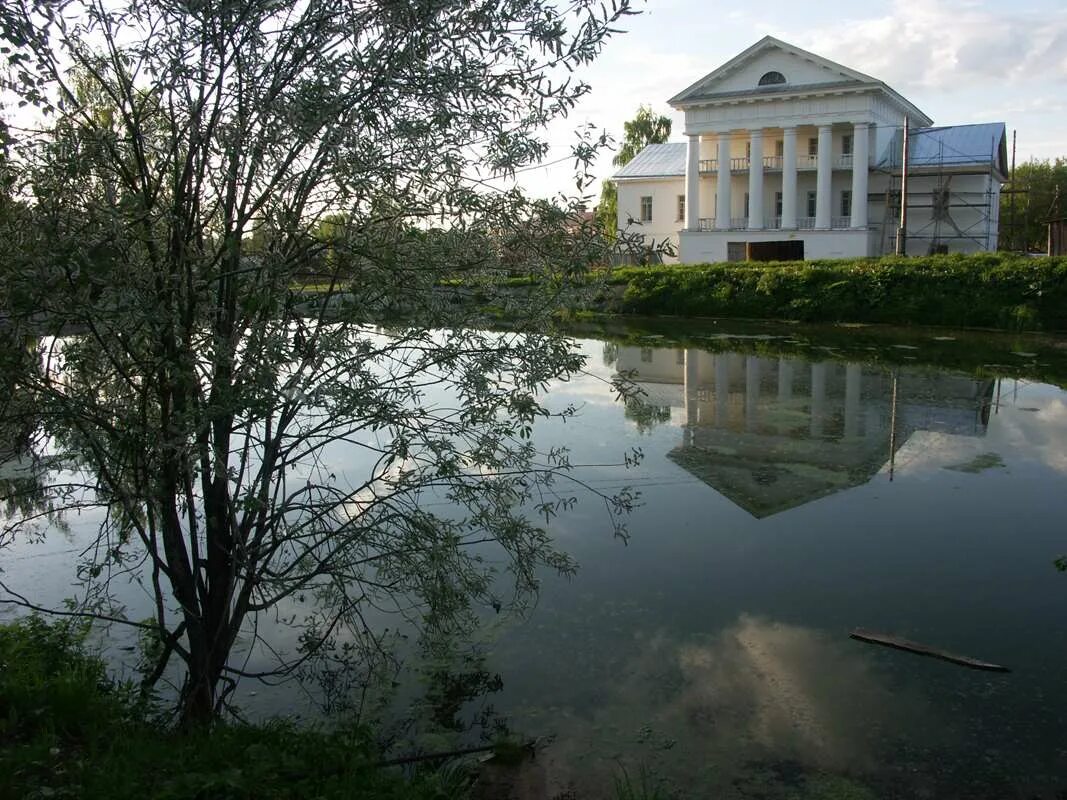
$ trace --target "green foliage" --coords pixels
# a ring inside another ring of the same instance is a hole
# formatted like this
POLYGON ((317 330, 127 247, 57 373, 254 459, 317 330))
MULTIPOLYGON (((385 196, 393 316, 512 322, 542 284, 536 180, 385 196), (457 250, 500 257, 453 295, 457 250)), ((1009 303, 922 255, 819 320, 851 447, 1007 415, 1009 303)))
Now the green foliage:
POLYGON ((1011 330, 1067 330, 1067 258, 1033 258, 988 253, 984 254, 805 262, 722 264, 617 270, 614 280, 627 284, 621 306, 624 313, 700 317, 732 317, 830 322, 859 322, 1001 328, 1011 330))
POLYGON ((19 623, 0 627, 0 741, 27 742, 43 736, 58 741, 76 740, 91 734, 95 726, 118 723, 125 715, 122 691, 107 679, 101 660, 85 653, 82 646, 85 629, 67 622, 48 625, 38 617, 30 617, 19 623))
POLYGON ((630 162, 644 147, 650 144, 658 144, 666 142, 670 135, 673 121, 665 115, 656 115, 648 105, 640 105, 633 119, 624 123, 624 131, 623 144, 613 160, 614 166, 623 166, 630 162))
POLYGON ((596 216, 605 234, 612 237, 616 235, 618 226, 617 215, 617 186, 612 180, 604 180, 602 184, 600 200, 596 208, 596 216))
POLYGON ((620 767, 620 774, 616 775, 614 781, 614 800, 668 800, 671 796, 653 777, 651 773, 646 767, 642 766, 639 771, 636 779, 632 778, 625 768, 620 767))
POLYGON ((1047 223, 1050 218, 1067 216, 1067 158, 1060 157, 1053 160, 1032 160, 1016 166, 1014 180, 1005 187, 1007 191, 1000 196, 1000 249, 1005 250, 1019 250, 1033 252, 1046 252, 1047 242, 1047 223))
POLYGON ((103 662, 83 650, 84 629, 68 624, 49 625, 36 618, 29 618, 0 628, 0 745, 0 799, 31 797, 104 798, 110 800, 212 798, 284 799, 323 798, 439 800, 456 797, 464 776, 426 771, 407 781, 394 771, 376 768, 377 755, 364 730, 320 731, 301 729, 283 721, 257 725, 222 725, 181 733, 153 724, 128 691, 106 679, 103 662))
MULTIPOLYGON (((590 87, 557 77, 589 64, 630 10, 629 2, 503 0, 472 10, 465 4, 272 0, 53 4, 14 0, 0 4, 0 53, 18 79, 4 86, 48 114, 49 125, 20 131, 15 147, 30 223, 7 227, 0 282, 6 332, 29 346, 4 377, 26 403, 1 409, 0 429, 48 448, 70 470, 47 486, 56 508, 102 508, 95 540, 75 567, 93 611, 144 629, 108 602, 112 575, 127 574, 151 597, 150 677, 179 667, 179 710, 187 724, 209 723, 225 706, 224 682, 241 672, 228 658, 235 642, 281 603, 302 601, 300 652, 280 654, 266 672, 290 675, 342 639, 356 648, 337 669, 381 657, 380 641, 361 613, 364 606, 401 607, 408 616, 453 632, 476 622, 478 605, 497 603, 496 580, 505 569, 514 579, 516 604, 531 597, 541 568, 571 569, 546 528, 529 521, 523 510, 567 463, 563 456, 536 453, 528 438, 547 385, 582 368, 582 358, 552 326, 552 314, 584 291, 584 275, 615 246, 579 213, 582 197, 546 203, 492 184, 544 159, 549 147, 543 126, 573 109, 590 87), (434 289, 457 276, 475 286, 480 301, 522 321, 521 330, 502 335, 483 330, 481 313, 434 289), (518 297, 497 282, 511 274, 540 276, 543 293, 518 297), (342 471, 330 456, 341 446, 360 455, 342 471), (64 334, 52 347, 41 334, 64 334)), ((605 137, 583 128, 573 149, 580 195, 605 137)), ((4 538, 38 521, 18 518, 0 530, 4 538)))

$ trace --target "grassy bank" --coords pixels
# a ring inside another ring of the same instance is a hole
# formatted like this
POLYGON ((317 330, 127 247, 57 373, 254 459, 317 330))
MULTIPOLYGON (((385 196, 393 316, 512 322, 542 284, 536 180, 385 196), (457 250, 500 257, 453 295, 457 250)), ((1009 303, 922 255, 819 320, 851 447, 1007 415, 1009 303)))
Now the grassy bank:
POLYGON ((1067 258, 1030 258, 994 253, 969 255, 822 261, 694 265, 620 269, 611 281, 626 286, 616 310, 626 314, 792 320, 818 322, 844 322, 1058 331, 1067 330, 1067 258))
POLYGON ((78 632, 67 625, 48 625, 34 618, 0 627, 0 776, 0 798, 174 798, 250 798, 264 799, 345 798, 349 800, 436 800, 458 796, 454 777, 446 772, 428 772, 405 777, 395 770, 376 767, 377 754, 363 730, 327 732, 310 730, 283 723, 260 725, 217 725, 211 729, 187 733, 171 730, 137 699, 133 689, 108 680, 101 660, 83 651, 78 632))

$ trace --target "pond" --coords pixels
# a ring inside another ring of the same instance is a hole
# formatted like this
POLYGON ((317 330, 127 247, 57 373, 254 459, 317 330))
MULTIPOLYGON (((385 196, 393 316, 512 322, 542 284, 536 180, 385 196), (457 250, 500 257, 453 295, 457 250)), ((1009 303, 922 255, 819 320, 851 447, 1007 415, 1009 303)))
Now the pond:
POLYGON ((515 726, 556 735, 556 755, 578 786, 603 785, 621 764, 640 764, 688 797, 1012 796, 1067 787, 1067 758, 1063 738, 1067 699, 1067 631, 1063 611, 1067 580, 1052 564, 1067 547, 1067 395, 1057 386, 998 374, 1054 369, 1057 354, 1030 352, 1005 338, 996 362, 961 371, 930 364, 931 350, 950 363, 977 345, 937 334, 857 346, 844 358, 839 345, 787 332, 731 336, 729 330, 680 345, 667 339, 627 337, 622 345, 583 342, 597 378, 632 369, 644 402, 619 404, 596 379, 556 388, 558 399, 585 402, 587 411, 568 434, 573 450, 600 462, 622 446, 639 446, 646 456, 638 468, 597 477, 641 489, 645 502, 629 520, 632 536, 625 547, 597 532, 595 516, 565 519, 565 546, 583 566, 576 580, 547 584, 535 614, 495 642, 492 661, 505 679, 501 700, 515 726), (982 672, 848 639, 855 627, 874 629, 1009 666, 1010 674, 982 672))
MULTIPOLYGON (((1067 545, 1067 343, 1058 340, 958 333, 674 322, 657 328, 599 330, 576 342, 589 359, 584 375, 551 388, 550 404, 581 406, 577 419, 545 422, 535 432, 540 447, 567 445, 576 464, 616 465, 635 447, 644 455, 637 465, 579 467, 580 479, 605 492, 632 486, 642 502, 627 518, 628 539, 615 538, 602 503, 584 501, 552 523, 559 545, 581 564, 573 579, 545 576, 537 605, 522 616, 493 620, 478 643, 494 692, 462 707, 469 720, 491 709, 515 732, 547 742, 539 760, 546 797, 608 798, 623 772, 685 798, 1057 797, 1067 786, 1067 615, 1067 577, 1053 565, 1067 545), (1008 667, 1009 673, 986 672, 849 639, 854 628, 866 628, 1008 667), (630 375, 641 394, 621 401, 609 383, 619 373, 630 375)), ((66 541, 18 547, 4 558, 7 572, 61 594, 66 541)), ((280 712, 294 706, 293 690, 247 686, 244 701, 280 712)))

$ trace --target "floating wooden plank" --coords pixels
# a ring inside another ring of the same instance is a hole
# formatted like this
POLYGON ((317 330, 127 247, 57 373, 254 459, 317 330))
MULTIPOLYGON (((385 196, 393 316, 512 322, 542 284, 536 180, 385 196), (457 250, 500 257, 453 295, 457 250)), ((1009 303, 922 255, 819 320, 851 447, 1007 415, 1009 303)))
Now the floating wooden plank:
POLYGON ((857 628, 850 633, 850 638, 870 643, 889 647, 920 655, 936 658, 973 669, 1005 673, 1010 672, 1009 668, 1004 666, 954 654, 895 636, 857 628))

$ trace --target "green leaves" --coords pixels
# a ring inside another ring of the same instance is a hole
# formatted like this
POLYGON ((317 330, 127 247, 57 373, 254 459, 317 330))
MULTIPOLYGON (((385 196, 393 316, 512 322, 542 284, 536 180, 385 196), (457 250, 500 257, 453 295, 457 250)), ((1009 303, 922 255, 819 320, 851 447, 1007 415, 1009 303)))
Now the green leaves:
POLYGON ((633 119, 624 123, 624 135, 622 147, 613 160, 614 166, 623 166, 630 162, 646 145, 664 143, 669 139, 672 125, 671 119, 664 115, 656 115, 649 105, 640 105, 633 119))
MULTIPOLYGON (((314 597, 303 656, 283 659, 266 674, 285 674, 344 635, 369 655, 380 642, 361 614, 368 605, 395 608, 444 630, 463 630, 478 603, 497 602, 490 589, 502 570, 512 571, 523 604, 543 567, 569 568, 545 531, 526 520, 534 496, 544 491, 559 511, 569 504, 548 487, 564 460, 539 455, 530 443, 548 385, 583 366, 552 320, 593 290, 589 268, 605 261, 614 244, 580 216, 586 197, 533 200, 500 181, 546 156, 545 124, 567 113, 589 88, 568 73, 594 57, 628 3, 501 1, 471 9, 468 4, 252 0, 241 4, 172 2, 71 6, 16 1, 0 11, 0 35, 17 67, 15 91, 41 107, 62 101, 62 112, 48 130, 19 137, 18 158, 33 200, 8 228, 29 230, 31 240, 8 256, 0 280, 15 337, 64 332, 57 343, 13 362, 30 440, 47 438, 71 466, 67 487, 51 486, 58 507, 107 509, 79 577, 104 609, 112 576, 127 567, 149 595, 159 645, 146 650, 146 667, 158 677, 175 658, 188 678, 179 701, 184 719, 203 722, 222 709, 224 681, 241 669, 226 656, 253 619, 297 597, 314 597), (452 296, 465 287, 516 321, 512 333, 486 333, 484 311, 452 296), (511 292, 513 276, 538 285, 536 296, 511 292)), ((586 129, 572 150, 580 192, 607 137, 586 129)), ((203 779, 233 789, 242 776, 215 773, 203 779)))

